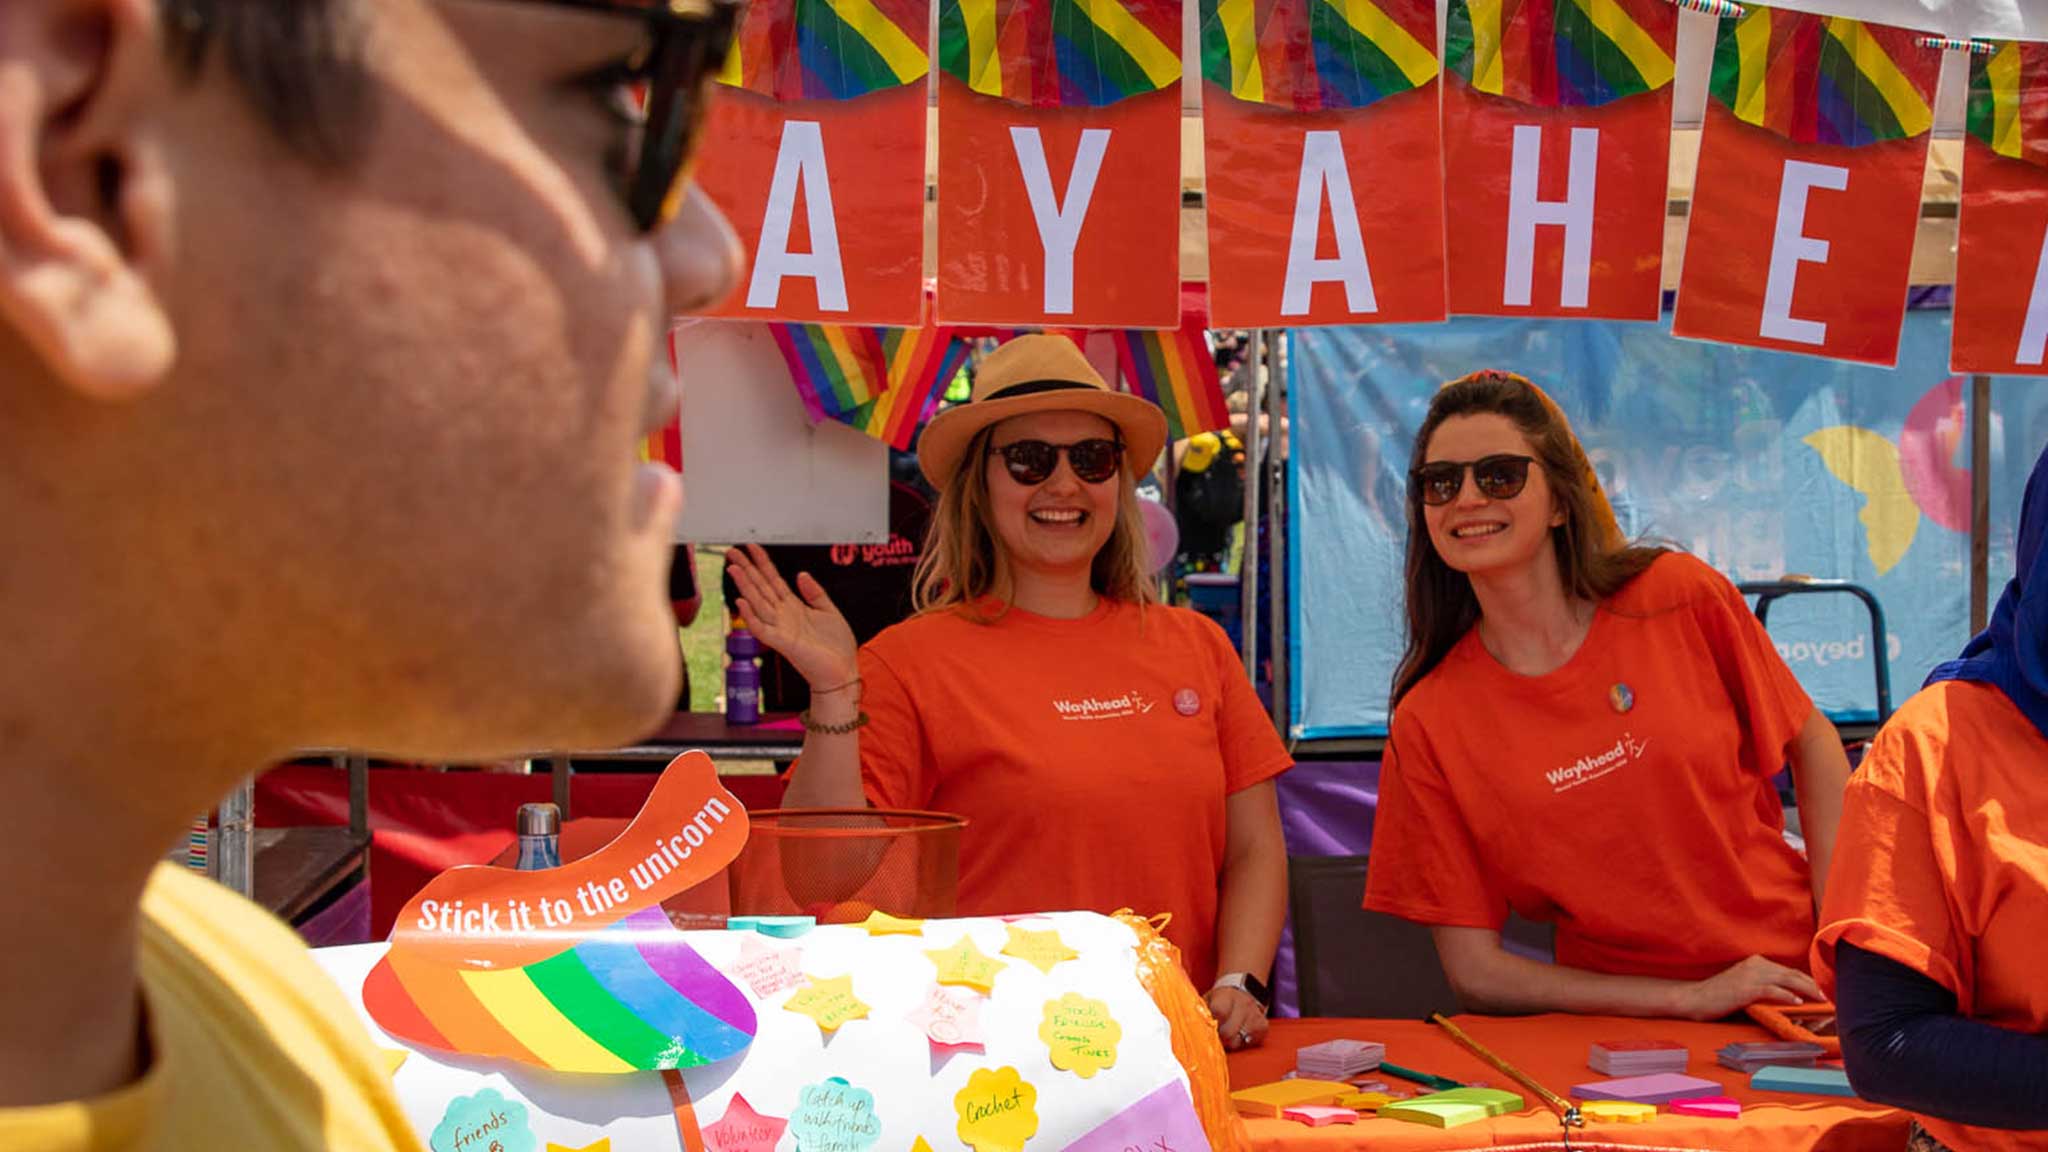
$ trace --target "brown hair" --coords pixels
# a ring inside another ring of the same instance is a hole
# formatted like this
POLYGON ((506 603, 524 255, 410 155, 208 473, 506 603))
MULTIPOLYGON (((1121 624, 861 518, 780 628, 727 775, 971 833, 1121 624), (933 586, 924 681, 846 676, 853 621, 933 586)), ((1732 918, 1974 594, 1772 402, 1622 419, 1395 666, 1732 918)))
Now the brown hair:
POLYGON ((330 166, 346 165, 358 156, 367 136, 372 105, 364 62, 364 37, 357 0, 158 0, 167 50, 190 79, 203 72, 210 48, 217 43, 221 60, 242 88, 250 104, 279 138, 304 158, 330 166))
POLYGON ((1632 544, 1623 537, 1594 469, 1561 410, 1543 391, 1518 374, 1484 369, 1447 384, 1434 397, 1413 444, 1407 500, 1409 527, 1405 567, 1406 647, 1394 677, 1390 711, 1421 681, 1480 618, 1479 606, 1468 577, 1447 565, 1438 555, 1424 525, 1420 487, 1413 480, 1413 470, 1425 463, 1428 444, 1441 423, 1454 417, 1492 412, 1510 419, 1525 436, 1564 514, 1564 522, 1552 530, 1552 543, 1566 595, 1597 602, 1609 596, 1647 568, 1666 548, 1632 544))
MULTIPOLYGON (((962 462, 939 495, 913 582, 913 609, 921 613, 971 606, 991 595, 1007 601, 1012 591, 1012 573, 989 522, 990 499, 986 461, 996 424, 978 431, 968 445, 962 462)), ((1091 587, 1103 598, 1143 605, 1157 600, 1158 592, 1150 574, 1149 549, 1132 474, 1126 466, 1115 482, 1119 485, 1118 512, 1111 534, 1092 560, 1091 587)), ((979 617, 988 623, 1001 615, 979 617)))

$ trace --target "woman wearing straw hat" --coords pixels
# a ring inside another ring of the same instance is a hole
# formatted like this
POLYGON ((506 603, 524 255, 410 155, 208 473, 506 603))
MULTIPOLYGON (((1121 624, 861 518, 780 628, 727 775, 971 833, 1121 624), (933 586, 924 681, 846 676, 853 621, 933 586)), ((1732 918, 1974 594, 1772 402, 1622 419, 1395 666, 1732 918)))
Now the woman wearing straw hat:
POLYGON ((1133 480, 1159 456, 1167 432, 1163 413, 1146 400, 1110 391, 1072 341, 1032 334, 1002 345, 980 365, 971 402, 937 416, 919 441, 920 466, 941 494, 915 587, 916 615, 857 648, 846 622, 814 579, 799 573, 793 590, 756 548, 731 563, 748 626, 803 674, 813 689, 804 750, 785 797, 793 807, 887 806, 945 810, 967 817, 957 901, 963 916, 1072 909, 1172 914, 1165 931, 1208 999, 1227 1047, 1256 1043, 1266 1031, 1262 995, 1285 913, 1285 853, 1271 779, 1292 764, 1221 628, 1195 612, 1158 605, 1133 480))
POLYGON ((1707 565, 1682 553, 1625 540, 1589 461, 1558 405, 1526 378, 1483 370, 1446 385, 1433 399, 1416 439, 1410 476, 1406 654, 1397 669, 1365 906, 1430 925, 1449 981, 1468 1010, 1720 1018, 1758 1001, 1794 1003, 1820 997, 1804 966, 1849 770, 1837 732, 1802 691, 1736 587, 1707 565), (1507 952, 1500 933, 1509 910, 1557 925, 1555 965, 1507 952), (1811 859, 1788 846, 1773 777, 1791 760, 1811 859))

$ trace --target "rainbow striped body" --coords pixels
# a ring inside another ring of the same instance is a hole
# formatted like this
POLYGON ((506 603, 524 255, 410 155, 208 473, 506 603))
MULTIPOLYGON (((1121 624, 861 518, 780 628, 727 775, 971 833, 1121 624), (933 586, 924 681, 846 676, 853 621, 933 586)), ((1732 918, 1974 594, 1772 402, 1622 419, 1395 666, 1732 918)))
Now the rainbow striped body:
POLYGON ((910 0, 758 0, 748 5, 719 82, 782 101, 805 99, 843 100, 924 80, 928 73, 926 5, 910 0))
POLYGON ((1921 135, 1931 128, 1933 91, 1939 68, 1939 52, 1916 46, 1914 33, 1876 24, 1747 5, 1742 18, 1720 22, 1709 94, 1740 120, 1799 142, 1855 147, 1921 135))
POLYGON ((1445 37, 1445 63, 1474 90, 1536 106, 1597 106, 1669 86, 1675 75, 1677 13, 1666 0, 1450 0, 1445 37))
POLYGON ((750 1045, 758 1027, 754 1009, 742 991, 703 958, 657 907, 638 912, 544 960, 508 969, 449 969, 430 962, 394 965, 389 955, 369 975, 364 996, 380 1000, 379 1023, 396 1037, 416 1045, 473 1056, 506 1058, 567 1073, 618 1073, 695 1067, 737 1056, 750 1045))
POLYGON ((1354 109, 1424 85, 1437 75, 1434 0, 1200 0, 1203 76, 1241 100, 1303 111, 1354 109))
POLYGON ((939 0, 939 66, 980 94, 1034 107, 1097 107, 1169 87, 1181 79, 1179 0, 939 0))
POLYGON ((1999 42, 1991 53, 1973 56, 1966 120, 1967 131, 2002 156, 2048 166, 2048 43, 1999 42))

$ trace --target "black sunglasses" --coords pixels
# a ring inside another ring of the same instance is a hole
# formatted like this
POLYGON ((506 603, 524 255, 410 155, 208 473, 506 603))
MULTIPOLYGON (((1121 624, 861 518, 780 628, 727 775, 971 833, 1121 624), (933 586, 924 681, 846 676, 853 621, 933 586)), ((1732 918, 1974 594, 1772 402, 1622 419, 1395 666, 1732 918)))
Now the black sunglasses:
POLYGON ((725 65, 745 0, 517 0, 607 13, 644 20, 650 41, 645 55, 630 62, 620 82, 644 86, 645 97, 634 146, 624 151, 617 179, 631 215, 643 232, 653 231, 675 216, 686 188, 715 74, 725 65))
POLYGON ((989 455, 1002 457, 1010 477, 1020 485, 1035 486, 1049 479, 1057 467, 1060 456, 1063 452, 1075 475, 1085 483, 1098 484, 1109 480, 1118 473, 1123 445, 1117 440, 1092 438, 1065 445, 1056 445, 1042 440, 1028 439, 990 448, 989 455))
POLYGON ((1480 493, 1491 500, 1504 501, 1517 496, 1525 487, 1533 458, 1525 455, 1497 454, 1467 462, 1441 461, 1424 464, 1411 472, 1411 479, 1424 504, 1432 506, 1447 505, 1456 499, 1463 487, 1465 473, 1469 470, 1480 493))

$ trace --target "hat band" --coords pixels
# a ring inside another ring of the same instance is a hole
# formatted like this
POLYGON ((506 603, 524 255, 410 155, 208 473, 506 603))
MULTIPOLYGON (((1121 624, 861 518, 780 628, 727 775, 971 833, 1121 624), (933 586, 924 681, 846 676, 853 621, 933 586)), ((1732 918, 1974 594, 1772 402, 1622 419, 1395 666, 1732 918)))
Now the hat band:
POLYGON ((1006 386, 982 398, 978 403, 1064 390, 1082 390, 1101 393, 1106 390, 1090 384, 1065 380, 1033 380, 1006 386))

